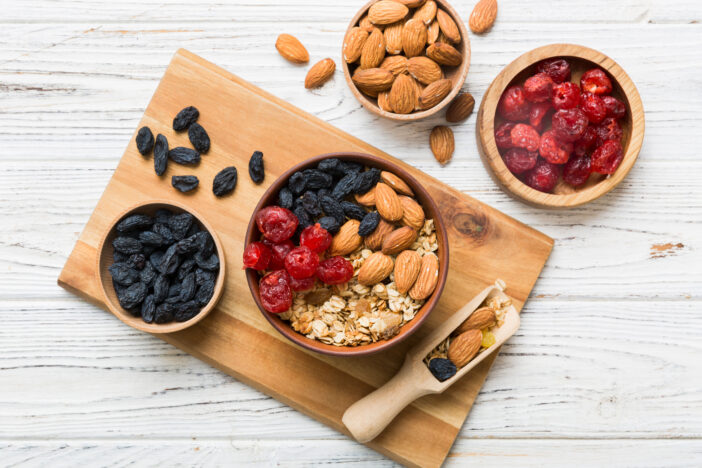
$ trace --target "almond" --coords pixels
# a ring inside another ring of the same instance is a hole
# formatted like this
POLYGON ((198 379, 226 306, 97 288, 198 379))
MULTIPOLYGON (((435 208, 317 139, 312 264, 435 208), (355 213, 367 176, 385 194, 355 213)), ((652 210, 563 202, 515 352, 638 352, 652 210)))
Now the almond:
POLYGON ((417 8, 424 4, 426 0, 395 0, 403 4, 409 8, 417 8))
POLYGON ((305 88, 309 89, 319 87, 321 86, 333 76, 335 69, 335 62, 329 57, 318 62, 310 68, 305 79, 305 88))
POLYGON ((449 44, 450 46, 450 42, 448 39, 441 30, 440 32, 436 42, 438 43, 442 43, 449 44))
POLYGON ((415 19, 410 19, 403 26, 401 39, 402 43, 402 48, 406 56, 409 58, 422 54, 427 41, 427 34, 426 25, 421 20, 415 19))
POLYGON ((432 253, 426 253, 422 258, 420 269, 420 272, 414 285, 409 291, 410 297, 415 300, 420 300, 425 299, 431 295, 435 288, 438 281, 439 263, 438 258, 432 253))
POLYGON ((413 78, 405 74, 401 74, 394 79, 388 98, 388 102, 394 113, 401 114, 409 114, 414 110, 417 99, 416 88, 412 82, 413 78))
POLYGON ((307 63, 309 60, 309 55, 307 50, 298 39, 291 35, 287 34, 280 34, 277 39, 275 45, 280 55, 289 61, 295 63, 307 63))
POLYGON ((394 76, 407 72, 407 66, 408 60, 405 56, 399 55, 395 55, 393 56, 387 56, 383 61, 380 66, 380 68, 386 69, 392 72, 394 76))
POLYGON ((428 57, 420 56, 413 57, 408 60, 408 72, 418 81, 426 85, 443 78, 443 74, 440 66, 428 57))
MULTIPOLYGON (((381 217, 392 222, 402 220, 402 206, 396 192, 391 187, 380 181, 375 188, 376 208, 381 217)), ((398 79, 399 79, 406 75, 401 75, 398 79)), ((391 105, 392 103, 392 95, 391 97, 391 105)))
POLYGON ((404 226, 392 231, 391 233, 387 234, 383 240, 382 247, 382 253, 389 255, 394 255, 408 248, 413 244, 417 237, 417 232, 409 226, 404 226))
POLYGON ((414 195, 410 187, 400 178, 394 174, 390 172, 386 171, 382 171, 380 176, 380 180, 391 187, 399 194, 410 196, 414 195))
MULTIPOLYGON (((378 107, 382 110, 388 112, 394 112, 392 108, 389 103, 389 91, 385 91, 378 93, 377 100, 378 107)), ((368 194, 358 195, 357 193, 356 197, 363 197, 368 194)), ((373 192, 372 198, 373 196, 373 206, 375 200, 373 192)))
POLYGON ((480 349, 482 338, 482 333, 478 330, 469 330, 454 338, 450 342, 447 355, 448 359, 452 361, 456 366, 458 368, 462 368, 473 359, 480 349))
POLYGON ((378 93, 389 89, 394 81, 394 75, 389 71, 381 68, 361 69, 359 68, 353 73, 352 80, 361 91, 372 96, 377 96, 378 93))
POLYGON ((369 32, 360 27, 353 27, 349 32, 345 38, 343 49, 344 60, 348 63, 354 63, 360 58, 363 46, 369 35, 369 32))
POLYGON ((497 15, 497 0, 480 0, 475 6, 469 18, 469 26, 472 31, 477 34, 483 33, 490 29, 494 23, 497 15))
POLYGON ((430 147, 437 161, 442 165, 446 164, 451 160, 455 146, 453 133, 451 129, 445 126, 435 126, 430 134, 430 147))
POLYGON ((332 238, 332 242, 328 251, 329 256, 346 255, 352 253, 361 245, 363 239, 361 237, 358 233, 358 228, 361 223, 357 220, 350 220, 343 224, 338 233, 332 238))
POLYGON ((452 88, 452 82, 448 79, 444 79, 433 82, 424 89, 419 97, 419 104, 421 109, 428 109, 440 103, 450 92, 452 88))
POLYGON ((494 326, 497 322, 496 315, 494 311, 488 307, 483 307, 474 311, 453 333, 454 336, 462 333, 466 331, 475 329, 480 330, 494 326))
MULTIPOLYGON (((375 187, 370 190, 364 194, 356 194, 355 197, 356 201, 360 204, 367 207, 371 207, 375 206, 375 187)), ((387 94, 390 92, 384 92, 383 94, 387 94)), ((378 96, 380 99, 380 94, 378 96)))
POLYGON ((378 28, 374 28, 363 45, 360 60, 360 69, 369 69, 378 67, 381 63, 385 55, 385 40, 382 32, 378 28))
POLYGON ((367 13, 359 21, 359 27, 364 30, 370 34, 373 30, 375 27, 368 17, 367 13))
POLYGON ((437 63, 448 66, 457 66, 461 64, 463 58, 459 51, 449 44, 442 42, 436 42, 428 47, 426 51, 426 55, 437 63))
POLYGON ((386 27, 383 32, 385 40, 386 53, 393 55, 398 54, 402 52, 402 35, 403 27, 402 22, 397 22, 386 27))
POLYGON ((428 1, 414 12, 413 19, 418 19, 422 21, 425 25, 429 25, 434 19, 436 15, 437 11, 437 6, 436 2, 432 0, 428 0, 428 1))
POLYGON ((403 214, 402 223, 416 230, 420 230, 424 226, 425 216, 424 210, 419 203, 412 198, 405 196, 399 196, 399 198, 403 208, 403 214))
POLYGON ((448 39, 450 41, 453 43, 461 43, 461 37, 459 28, 449 14, 443 10, 438 9, 436 14, 436 18, 438 22, 440 29, 448 39))
POLYGON ((371 250, 379 250, 382 246, 383 241, 386 236, 391 233, 394 229, 393 225, 382 219, 381 219, 378 226, 371 234, 364 239, 364 246, 371 250))
POLYGON ((419 103, 419 97, 425 88, 425 86, 413 78, 412 80, 417 90, 417 100, 415 104, 415 110, 421 110, 419 103))
POLYGON ((393 270, 393 260, 391 257, 380 252, 374 252, 364 261, 358 273, 358 282, 367 286, 371 286, 376 284, 387 278, 393 270))
POLYGON ((438 22, 435 20, 428 26, 427 31, 427 43, 430 44, 434 44, 436 41, 439 35, 440 30, 438 22))
POLYGON ((404 250, 396 258, 394 270, 394 278, 397 291, 404 295, 413 286, 419 274, 421 262, 421 257, 415 250, 404 250))
POLYGON ((401 3, 391 0, 381 0, 371 5, 368 11, 368 18, 373 24, 380 25, 385 25, 397 22, 404 18, 408 12, 408 8, 401 3))
POLYGON ((475 102, 473 96, 469 93, 461 93, 455 98, 449 106, 446 115, 446 119, 448 122, 455 123, 464 120, 470 116, 474 108, 475 102))

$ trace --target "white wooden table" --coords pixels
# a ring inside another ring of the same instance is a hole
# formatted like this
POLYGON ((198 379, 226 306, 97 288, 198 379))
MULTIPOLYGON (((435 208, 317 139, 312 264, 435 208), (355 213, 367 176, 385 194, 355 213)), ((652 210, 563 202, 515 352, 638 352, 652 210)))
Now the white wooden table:
MULTIPOLYGON (((522 329, 503 350, 446 463, 450 466, 702 466, 702 160, 700 154, 702 123, 702 3, 698 0, 529 0, 502 0, 495 29, 483 37, 471 36, 472 62, 465 88, 479 100, 492 78, 509 62, 532 47, 554 42, 576 42, 602 51, 617 60, 636 83, 646 108, 647 131, 639 161, 620 187, 601 200, 571 211, 547 212, 515 202, 497 188, 481 164, 475 145, 475 117, 454 128, 457 150, 450 167, 440 168, 428 149, 428 132, 442 118, 402 125, 373 117, 354 100, 338 69, 332 82, 311 93, 302 87, 306 68, 288 65, 272 47, 279 32, 293 33, 307 45, 314 61, 328 56, 338 61, 342 34, 361 1, 284 0, 248 1, 65 0, 0 0, 0 365, 0 465, 267 465, 303 466, 336 462, 352 466, 392 466, 391 461, 152 337, 136 331, 56 286, 56 277, 98 199, 175 49, 184 47, 555 238, 555 249, 524 311, 522 329)), ((454 0, 453 4, 466 20, 475 1, 454 0)), ((231 122, 233 132, 246 122, 231 122)))

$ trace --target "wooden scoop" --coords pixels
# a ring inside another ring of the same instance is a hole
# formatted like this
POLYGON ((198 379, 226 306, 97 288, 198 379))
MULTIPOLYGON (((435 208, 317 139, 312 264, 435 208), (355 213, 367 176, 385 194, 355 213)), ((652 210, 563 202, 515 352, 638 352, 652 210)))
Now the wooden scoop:
POLYGON ((496 284, 484 290, 409 351, 402 367, 395 376, 382 386, 349 407, 342 416, 342 421, 356 440, 362 443, 368 442, 381 433, 400 411, 417 398, 429 394, 441 393, 481 362, 489 355, 498 350, 502 344, 516 332, 520 324, 519 314, 512 305, 506 310, 503 325, 493 330, 496 340, 495 344, 480 353, 452 377, 442 382, 435 378, 423 361, 426 356, 474 312, 485 300, 497 296, 508 298, 503 292, 504 282, 497 280, 496 284))

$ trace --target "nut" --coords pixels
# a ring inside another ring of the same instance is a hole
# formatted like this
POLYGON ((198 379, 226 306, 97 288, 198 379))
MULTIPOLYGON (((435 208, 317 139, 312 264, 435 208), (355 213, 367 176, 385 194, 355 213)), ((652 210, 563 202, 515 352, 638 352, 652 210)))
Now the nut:
POLYGON ((382 32, 378 28, 374 28, 363 45, 360 60, 360 69, 370 69, 378 67, 382 62, 385 55, 385 40, 382 32))
POLYGON ((401 39, 403 51, 408 58, 422 54, 427 40, 427 32, 426 25, 421 20, 415 19, 409 19, 403 26, 401 39))
POLYGON ((402 223, 416 230, 422 229, 425 219, 425 214, 421 205, 412 198, 405 196, 399 196, 399 198, 403 208, 403 214, 402 223))
POLYGON ((443 32, 447 39, 453 43, 457 43, 461 42, 461 36, 458 27, 449 14, 442 10, 438 9, 436 16, 441 32, 443 32))
POLYGON ((470 330, 480 330, 494 326, 497 322, 496 315, 492 309, 488 307, 483 307, 474 311, 453 333, 453 335, 459 335, 464 332, 470 330))
POLYGON ((358 282, 364 285, 369 286, 375 285, 385 279, 393 270, 393 260, 391 257, 380 252, 374 252, 365 260, 358 272, 358 282))
POLYGON ((447 356, 456 366, 458 368, 464 367, 469 362, 473 359, 480 349, 482 338, 482 333, 478 330, 470 330, 463 333, 450 341, 447 356))
MULTIPOLYGON (((371 207, 375 206, 375 187, 370 190, 364 194, 356 194, 355 197, 356 201, 360 204, 367 207, 371 207)), ((378 97, 380 98, 380 93, 378 97)))
POLYGON ((398 22, 393 24, 389 25, 385 28, 383 33, 385 38, 386 48, 386 52, 393 55, 398 54, 402 52, 402 35, 403 27, 402 22, 398 22))
POLYGON ((382 171, 380 176, 380 180, 391 187, 399 194, 410 196, 414 195, 410 187, 400 178, 394 174, 390 172, 386 171, 382 171))
MULTIPOLYGON (((402 220, 402 206, 396 193, 393 189, 383 182, 379 182, 375 188, 376 207, 381 217, 392 222, 402 220)), ((392 104, 392 90, 390 99, 392 104)))
POLYGON ((376 27, 371 22, 367 14, 366 13, 359 21, 359 27, 363 29, 370 34, 373 30, 376 27))
POLYGON ((394 272, 394 278, 397 291, 404 295, 413 286, 419 274, 421 263, 421 257, 415 250, 404 250, 396 257, 394 272))
POLYGON ((437 126, 430 132, 430 147, 437 161, 442 165, 444 165, 450 161, 455 148, 454 138, 452 130, 445 126, 437 126))
POLYGON ((394 255, 408 248, 413 244, 417 237, 417 231, 408 226, 403 226, 387 234, 383 240, 382 247, 382 253, 389 255, 394 255))
POLYGON ((435 288, 438 281, 439 261, 437 257, 432 253, 426 253, 422 258, 419 275, 415 283, 409 291, 410 297, 415 300, 420 300, 425 299, 431 295, 435 288))
POLYGON ((309 60, 309 53, 299 40, 293 36, 288 34, 280 34, 277 39, 275 46, 281 56, 293 63, 307 63, 309 60))
POLYGON ((494 23, 497 15, 497 0, 480 0, 475 6, 469 18, 469 26, 472 31, 477 34, 483 33, 490 29, 494 23))
POLYGON ((377 250, 381 249, 384 240, 387 235, 391 233, 394 229, 393 225, 389 223, 382 218, 374 231, 369 236, 365 237, 364 242, 365 247, 371 250, 377 250))
POLYGON ((415 8, 419 7, 424 4, 426 0, 394 0, 397 1, 403 4, 409 8, 415 8))
POLYGON ((428 47, 426 51, 427 56, 439 64, 449 66, 457 66, 461 64, 462 60, 462 56, 459 51, 449 44, 442 42, 435 42, 428 47))
POLYGON ((439 65, 428 57, 420 56, 409 58, 408 65, 408 72, 418 81, 426 85, 443 78, 443 73, 439 65))
MULTIPOLYGON (((390 106, 388 98, 389 96, 389 91, 383 91, 378 94, 377 99, 377 103, 379 108, 387 112, 393 112, 393 110, 390 106)), ((365 195, 356 195, 357 198, 365 195)), ((373 206, 375 199, 373 194, 373 206)))
POLYGON ((329 57, 318 62, 309 69, 305 79, 305 88, 309 89, 319 87, 321 86, 333 76, 335 69, 335 62, 329 57))
POLYGON ((473 96, 469 93, 461 93, 450 104, 446 113, 446 121, 453 123, 459 122, 469 117, 474 108, 475 102, 473 96))
POLYGON ((434 19, 436 15, 437 11, 437 7, 436 2, 432 0, 428 0, 428 1, 414 12, 413 19, 418 19, 422 21, 425 25, 429 25, 434 19))
POLYGON ((440 30, 439 26, 438 21, 435 20, 428 26, 427 31, 427 43, 429 44, 433 44, 436 42, 439 35, 440 30))
POLYGON ((394 76, 390 71, 380 68, 363 69, 359 68, 353 73, 352 80, 361 91, 371 96, 375 97, 379 92, 387 90, 390 88, 394 80, 394 76))
POLYGON ((408 114, 414 110, 418 98, 417 95, 417 90, 412 82, 413 78, 404 74, 402 74, 396 77, 389 94, 388 99, 388 103, 393 111, 398 114, 408 114))
POLYGON ((355 251, 361 244, 363 240, 358 234, 358 228, 361 222, 352 219, 343 224, 338 233, 332 238, 332 242, 329 248, 329 256, 346 255, 355 251))
POLYGON ((452 88, 452 82, 448 79, 444 79, 433 82, 424 89, 419 97, 419 105, 421 109, 428 109, 440 103, 450 92, 452 88))
POLYGON ((392 74, 396 77, 401 74, 407 72, 407 66, 408 60, 405 56, 399 55, 394 55, 392 56, 387 56, 383 61, 380 66, 380 68, 386 69, 392 72, 392 74))
POLYGON ((343 51, 344 60, 348 63, 354 63, 360 58, 363 46, 369 35, 368 31, 360 27, 353 27, 347 35, 344 42, 343 51))
POLYGON ((380 25, 384 25, 394 23, 404 18, 407 14, 409 10, 406 6, 398 2, 391 0, 381 0, 371 5, 371 6, 368 12, 368 18, 373 24, 380 25))

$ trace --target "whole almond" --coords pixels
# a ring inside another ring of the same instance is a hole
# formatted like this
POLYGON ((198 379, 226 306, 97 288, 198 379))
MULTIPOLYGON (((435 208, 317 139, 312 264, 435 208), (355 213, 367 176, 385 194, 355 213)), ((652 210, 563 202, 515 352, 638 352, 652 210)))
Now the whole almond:
POLYGON ((424 56, 417 56, 409 59, 408 64, 408 72, 418 81, 426 85, 433 83, 433 82, 443 78, 443 73, 440 66, 435 62, 429 58, 424 56))
POLYGON ((427 41, 427 34, 426 25, 421 20, 415 19, 410 19, 403 26, 401 39, 403 52, 409 58, 422 54, 427 41))
MULTIPOLYGON (((358 203, 362 205, 367 207, 371 207, 375 206, 375 187, 370 190, 364 194, 355 194, 354 198, 355 198, 358 203)), ((381 94, 389 94, 389 92, 384 92, 378 95, 379 99, 381 94)), ((391 109, 388 111, 393 111, 391 109)))
POLYGON ((391 0, 380 0, 372 5, 368 11, 368 18, 373 24, 380 25, 385 25, 397 22, 404 18, 408 12, 408 8, 401 3, 391 0))
POLYGON ((451 160, 455 146, 453 132, 449 127, 443 126, 437 126, 430 132, 430 147, 437 161, 443 166, 451 160))
POLYGON ((394 75, 388 70, 379 68, 363 69, 358 68, 352 76, 352 80, 361 91, 372 96, 377 96, 378 93, 389 89, 394 81, 394 75))
MULTIPOLYGON (((412 82, 413 78, 404 74, 399 74, 393 83, 388 98, 388 102, 394 113, 401 114, 409 114, 414 110, 417 99, 416 88, 412 82)), ((376 192, 376 201, 378 196, 376 192)))
POLYGON ((470 362, 480 349, 482 338, 482 333, 478 330, 468 330, 450 341, 447 356, 456 366, 457 368, 461 368, 470 362))
POLYGON ((429 25, 434 19, 436 15, 437 11, 437 6, 436 2, 432 0, 428 0, 426 3, 416 10, 413 15, 413 19, 418 19, 422 21, 425 25, 429 25))
POLYGON ((391 187, 399 194, 410 196, 414 195, 410 187, 400 178, 394 174, 390 172, 386 171, 382 171, 380 176, 380 180, 386 184, 391 187))
POLYGON ((371 250, 377 250, 381 249, 384 238, 394 230, 393 225, 382 219, 381 219, 378 225, 371 235, 365 237, 364 242, 365 247, 371 250))
POLYGON ((436 42, 439 43, 441 43, 450 44, 450 42, 447 37, 446 37, 442 31, 440 31, 436 42))
POLYGON ((421 109, 428 109, 440 103, 450 92, 452 88, 452 82, 448 79, 442 79, 432 83, 425 88, 419 98, 419 104, 421 109))
POLYGON ((366 13, 359 21, 359 27, 363 29, 370 34, 373 30, 376 27, 371 22, 367 14, 366 13))
POLYGON ((473 96, 469 93, 465 92, 458 95, 449 106, 446 115, 446 119, 448 122, 455 123, 462 121, 469 117, 474 108, 475 102, 473 96))
POLYGON ((436 16, 439 26, 441 30, 448 39, 450 41, 453 43, 457 43, 461 42, 461 37, 460 32, 458 27, 454 21, 448 13, 438 8, 436 16))
POLYGON ((434 44, 436 41, 439 35, 440 30, 439 26, 438 21, 435 20, 428 26, 427 31, 427 43, 430 44, 434 44))
POLYGON ((415 300, 420 300, 425 299, 431 295, 435 288, 438 281, 439 263, 438 258, 432 253, 427 253, 422 257, 422 261, 420 267, 420 272, 415 283, 409 291, 410 297, 415 300))
POLYGON ((424 4, 426 0, 394 0, 397 1, 403 4, 409 8, 417 8, 424 4))
POLYGON ((408 60, 405 56, 399 55, 395 55, 391 56, 386 56, 382 63, 379 67, 391 71, 394 76, 407 72, 407 66, 408 60))
POLYGON ((345 39, 343 49, 344 60, 348 63, 354 63, 360 58, 363 46, 369 35, 369 32, 360 27, 355 27, 350 30, 345 39))
POLYGON ((385 40, 382 32, 378 28, 374 28, 363 45, 360 60, 360 69, 369 69, 378 67, 381 63, 385 55, 385 40))
POLYGON ((386 48, 386 53, 393 55, 400 54, 402 51, 402 37, 403 25, 401 21, 387 26, 383 32, 385 38, 386 48))
POLYGON ((453 333, 453 335, 459 335, 466 331, 475 329, 480 330, 494 326, 496 323, 496 315, 494 311, 488 307, 483 307, 474 311, 453 333))
POLYGON ((307 63, 309 60, 309 53, 299 40, 293 36, 288 34, 280 34, 277 39, 275 45, 280 55, 289 61, 295 63, 307 63))
MULTIPOLYGON (((390 186, 380 181, 375 188, 376 208, 381 217, 391 222, 402 220, 402 206, 396 193, 390 186)), ((392 90, 391 92, 391 105, 392 103, 392 90)), ((399 79, 406 75, 401 75, 398 79, 399 79)))
POLYGON ((332 242, 329 248, 328 253, 329 256, 347 255, 355 251, 361 244, 363 240, 358 234, 358 228, 361 223, 357 220, 349 220, 344 224, 342 225, 338 233, 332 238, 332 242))
POLYGON ((451 66, 456 66, 460 65, 463 59, 461 53, 451 45, 443 42, 436 42, 428 47, 426 51, 427 57, 442 65, 451 66))
POLYGON ((421 110, 421 108, 419 104, 419 97, 425 88, 425 86, 417 81, 417 80, 413 78, 413 82, 417 90, 417 99, 415 105, 415 110, 421 110))
MULTIPOLYGON (((392 108, 389 103, 389 91, 385 91, 378 93, 377 100, 378 107, 382 110, 389 112, 394 112, 392 108)), ((369 192, 365 194, 361 195, 356 194, 355 196, 358 200, 358 197, 365 197, 369 192)), ((373 206, 375 202, 374 191, 372 196, 373 202, 373 206)))
POLYGON ((333 76, 335 69, 335 62, 329 57, 318 62, 310 68, 305 79, 305 88, 309 89, 321 86, 333 76))
POLYGON ((382 247, 382 253, 389 255, 394 255, 408 248, 413 244, 417 237, 417 232, 409 226, 404 226, 392 231, 391 233, 387 234, 383 240, 382 247))
POLYGON ((472 31, 477 34, 483 33, 490 29, 494 23, 497 15, 497 8, 498 10, 497 0, 480 0, 474 8, 469 18, 469 26, 472 31))
POLYGON ((399 196, 399 198, 403 208, 403 214, 402 223, 416 230, 420 230, 424 226, 425 216, 424 210, 418 202, 412 198, 405 196, 399 196))
POLYGON ((403 294, 407 293, 414 284, 419 274, 421 263, 421 257, 415 250, 403 250, 397 257, 395 261, 394 278, 397 291, 403 294))
POLYGON ((374 252, 364 261, 358 273, 358 282, 367 286, 371 286, 376 284, 388 277, 393 270, 394 261, 391 257, 380 252, 374 252))

